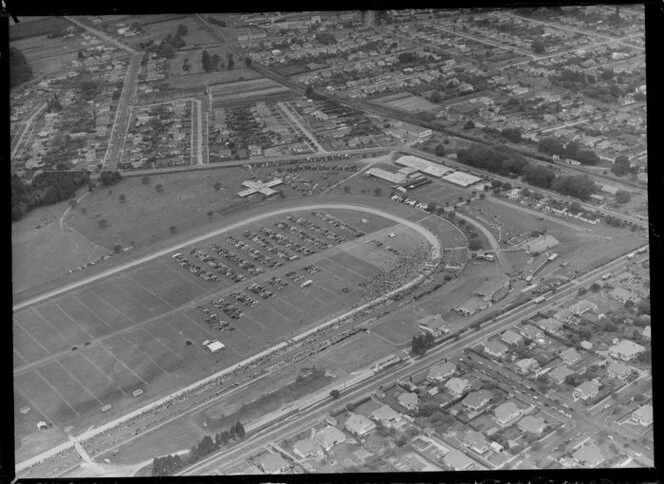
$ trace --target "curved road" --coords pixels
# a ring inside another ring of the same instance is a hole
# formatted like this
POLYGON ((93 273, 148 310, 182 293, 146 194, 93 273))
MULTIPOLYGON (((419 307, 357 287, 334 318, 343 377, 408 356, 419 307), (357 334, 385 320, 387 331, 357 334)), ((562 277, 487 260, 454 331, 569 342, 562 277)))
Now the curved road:
MULTIPOLYGON (((329 203, 307 205, 276 210, 245 219, 170 247, 79 281, 48 292, 14 306, 14 310, 27 306, 114 274, 121 271, 126 270, 185 247, 205 240, 228 231, 236 229, 245 225, 278 215, 289 214, 298 211, 323 209, 336 210, 352 210, 377 215, 405 225, 421 234, 432 246, 432 258, 439 258, 443 252, 440 242, 433 233, 416 223, 377 209, 355 205, 329 203)), ((286 343, 281 343, 273 347, 221 371, 200 380, 146 405, 93 429, 84 432, 76 437, 76 441, 84 441, 120 425, 173 399, 197 388, 236 369, 245 365, 255 359, 273 351, 276 347, 286 345, 286 343)), ((16 471, 22 471, 72 446, 71 440, 17 464, 16 471)), ((418 278, 391 292, 399 291, 414 284, 418 278)), ((329 325, 330 321, 308 331, 312 332, 321 327, 329 325)), ((359 307, 351 311, 351 314, 363 308, 359 307)), ((382 296, 378 299, 385 298, 390 294, 382 296)), ((342 319, 343 315, 334 319, 342 319)))
POLYGON ((389 219, 407 226, 423 235, 433 247, 433 258, 441 256, 441 245, 437 238, 429 231, 416 223, 377 209, 357 205, 335 204, 317 204, 293 208, 286 208, 261 214, 221 228, 143 257, 119 266, 112 268, 90 277, 74 282, 19 303, 13 306, 13 310, 16 311, 63 293, 126 270, 184 248, 190 245, 199 243, 207 239, 252 223, 274 216, 286 214, 296 211, 324 209, 351 210, 374 214, 389 219))

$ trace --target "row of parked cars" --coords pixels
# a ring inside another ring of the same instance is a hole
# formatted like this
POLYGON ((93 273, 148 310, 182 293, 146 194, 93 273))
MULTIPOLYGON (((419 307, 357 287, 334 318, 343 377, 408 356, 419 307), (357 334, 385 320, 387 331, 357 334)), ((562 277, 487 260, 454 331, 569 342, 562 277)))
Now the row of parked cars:
POLYGON ((287 220, 300 226, 308 229, 328 239, 338 243, 342 243, 348 240, 344 237, 331 230, 323 228, 312 222, 302 217, 296 218, 292 216, 286 216, 287 220))
MULTIPOLYGON (((271 268, 281 267, 283 264, 277 260, 269 256, 264 255, 258 250, 252 247, 244 241, 238 239, 231 235, 226 240, 226 242, 241 250, 258 263, 271 268)), ((261 267, 259 273, 265 272, 265 269, 261 267)))
MULTIPOLYGON (((236 283, 244 281, 247 277, 239 273, 232 268, 218 261, 213 257, 199 250, 195 253, 211 267, 212 267, 232 281, 236 283)), ((209 248, 223 257, 227 257, 227 255, 233 255, 224 249, 213 243, 209 248)))
POLYGON ((180 253, 172 254, 172 258, 178 262, 181 266, 188 270, 202 279, 208 281, 218 281, 219 277, 212 273, 207 271, 201 267, 190 261, 186 258, 180 253))
POLYGON ((319 210, 311 212, 313 213, 311 214, 330 224, 336 227, 344 229, 349 231, 353 233, 356 237, 360 237, 366 235, 354 227, 333 216, 326 212, 319 210))
POLYGON ((276 255, 284 260, 291 261, 297 260, 300 257, 290 252, 290 250, 295 250, 295 245, 287 239, 281 242, 287 249, 275 245, 272 240, 267 239, 263 236, 255 233, 249 230, 244 232, 244 237, 255 243, 259 246, 272 254, 276 255))
POLYGON ((428 208, 428 204, 420 202, 417 201, 412 199, 401 197, 397 195, 390 196, 393 201, 396 201, 402 203, 425 210, 428 208))

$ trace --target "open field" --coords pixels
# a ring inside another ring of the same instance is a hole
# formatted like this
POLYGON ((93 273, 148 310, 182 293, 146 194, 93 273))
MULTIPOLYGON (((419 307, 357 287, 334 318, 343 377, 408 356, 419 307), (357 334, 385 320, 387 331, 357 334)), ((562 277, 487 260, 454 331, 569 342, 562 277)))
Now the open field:
POLYGON ((403 92, 372 100, 372 102, 385 105, 394 108, 409 112, 418 112, 436 110, 438 106, 421 97, 413 95, 407 92, 403 92))
POLYGON ((414 198, 420 201, 432 202, 439 206, 452 206, 459 202, 459 197, 466 199, 471 195, 472 189, 466 189, 442 182, 435 182, 413 190, 408 191, 409 198, 414 198))
POLYGON ((23 39, 31 37, 44 36, 53 33, 57 33, 61 32, 68 27, 72 25, 69 21, 62 17, 58 16, 49 16, 45 17, 21 17, 18 25, 10 21, 9 38, 12 43, 17 40, 23 39))
POLYGON ((34 75, 49 74, 60 71, 68 67, 71 62, 77 58, 77 53, 81 46, 79 41, 75 39, 54 38, 50 39, 45 35, 33 36, 12 42, 12 47, 15 47, 21 51, 32 68, 34 75))
POLYGON ((110 189, 99 189, 83 199, 75 210, 71 211, 66 222, 94 242, 110 249, 116 242, 128 247, 133 241, 136 246, 143 246, 172 237, 169 227, 174 224, 179 232, 185 232, 194 227, 220 221, 217 216, 208 217, 208 210, 216 212, 236 202, 241 182, 252 178, 246 169, 238 167, 211 172, 190 172, 173 175, 159 175, 150 177, 150 184, 144 186, 140 177, 128 178, 110 189), (100 229, 98 223, 99 219, 107 219, 108 229, 100 229), (163 193, 157 193, 154 187, 160 183, 164 188, 163 193), (120 194, 124 194, 127 202, 121 203, 118 198, 120 194), (221 183, 221 188, 218 192, 213 186, 217 183, 221 183))
POLYGON ((256 79, 218 85, 213 85, 209 87, 214 104, 232 102, 240 99, 244 99, 256 97, 262 97, 289 92, 289 89, 269 79, 263 78, 256 79))
MULTIPOLYGON (((195 87, 204 87, 213 84, 229 83, 260 78, 259 74, 249 68, 241 67, 238 62, 235 67, 231 72, 224 68, 220 71, 182 76, 178 76, 166 79, 167 84, 173 89, 183 89, 195 87)), ((197 63, 200 65, 200 56, 189 59, 192 66, 197 63)), ((182 73, 181 62, 179 68, 182 73)), ((176 65, 174 69, 178 68, 176 65)))
POLYGON ((150 42, 156 40, 161 40, 169 34, 175 35, 177 29, 180 24, 184 24, 188 29, 187 35, 183 36, 186 46, 207 45, 215 42, 215 39, 197 22, 190 16, 171 19, 169 20, 153 19, 147 15, 142 22, 140 18, 131 17, 122 21, 130 24, 137 21, 141 22, 141 27, 142 33, 134 37, 122 38, 122 41, 134 48, 143 42, 150 42))
MULTIPOLYGON (((225 65, 227 61, 226 56, 227 50, 222 47, 209 47, 204 49, 184 50, 176 51, 175 56, 167 61, 168 63, 167 78, 170 79, 182 77, 194 76, 205 72, 202 66, 202 53, 205 49, 210 56, 217 55, 221 57, 225 65), (188 59, 190 67, 188 72, 184 71, 182 67, 185 59, 188 59)), ((229 71, 225 68, 217 72, 220 76, 229 71)))
POLYGON ((369 334, 363 333, 341 344, 311 360, 311 365, 315 366, 322 369, 327 369, 339 377, 365 367, 374 361, 395 352, 398 348, 391 344, 373 332, 369 334))
MULTIPOLYGON (((111 417, 140 403, 146 398, 155 398, 175 386, 180 386, 240 360, 340 311, 346 310, 361 299, 359 291, 342 292, 342 288, 355 286, 380 271, 375 265, 356 257, 343 244, 257 277, 256 282, 263 284, 269 276, 276 275, 287 281, 284 272, 295 270, 314 281, 312 285, 304 289, 292 282, 269 299, 252 308, 243 307, 245 315, 231 322, 235 331, 215 332, 204 322, 204 314, 189 302, 197 298, 226 297, 233 290, 243 290, 250 282, 233 285, 227 278, 215 283, 206 282, 191 274, 167 256, 14 312, 16 392, 56 426, 67 424, 82 428, 99 419, 99 408, 106 403, 113 403, 113 409, 106 414, 111 417), (217 355, 212 355, 200 346, 201 340, 222 339, 227 348, 217 355), (321 270, 311 276, 300 269, 311 262, 321 270), (140 398, 132 398, 132 392, 140 388, 145 392, 140 398)), ((209 240, 242 257, 243 252, 226 243, 224 234, 209 240)), ((306 211, 301 216, 321 226, 325 223, 306 211)), ((17 428, 29 433, 29 427, 19 415, 17 428)), ((366 224, 348 222, 369 233, 366 224)), ((331 211, 334 216, 346 221, 344 214, 331 211)), ((253 223, 246 227, 255 231, 259 226, 253 223)), ((337 233, 343 233, 343 229, 327 227, 337 233)), ((273 226, 269 221, 260 225, 273 226)), ((234 235, 241 237, 239 228, 234 235)))
POLYGON ((83 264, 87 261, 96 259, 106 254, 108 250, 92 242, 76 231, 67 226, 60 228, 58 221, 68 206, 67 202, 62 202, 55 205, 35 209, 20 221, 12 223, 12 292, 19 292, 27 289, 61 277, 70 269, 83 264))

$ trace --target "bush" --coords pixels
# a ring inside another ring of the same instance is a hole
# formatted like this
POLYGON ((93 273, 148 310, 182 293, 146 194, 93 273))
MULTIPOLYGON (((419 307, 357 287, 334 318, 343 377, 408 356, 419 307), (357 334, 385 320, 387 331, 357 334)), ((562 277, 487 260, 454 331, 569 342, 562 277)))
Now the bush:
POLYGON ((101 228, 105 228, 108 227, 108 223, 106 219, 100 219, 98 222, 98 226, 101 228))
POLYGON ((337 399, 340 398, 341 394, 339 390, 337 389, 333 389, 335 390, 330 391, 330 395, 333 399, 337 399))
POLYGON ((631 196, 629 192, 625 190, 618 190, 615 195, 615 198, 618 204, 625 204, 631 200, 631 196))
POLYGON ((158 183, 155 187, 155 189, 158 193, 162 193, 164 190, 164 189, 163 185, 159 184, 158 183))
POLYGON ((463 129, 467 130, 475 128, 475 123, 471 120, 469 120, 464 124, 463 129))

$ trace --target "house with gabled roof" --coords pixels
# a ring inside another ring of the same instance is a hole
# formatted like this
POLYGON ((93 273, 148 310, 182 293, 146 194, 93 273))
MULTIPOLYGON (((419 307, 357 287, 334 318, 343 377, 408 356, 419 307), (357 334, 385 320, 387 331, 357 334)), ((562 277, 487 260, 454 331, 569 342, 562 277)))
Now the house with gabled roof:
POLYGON ((630 340, 624 339, 618 343, 614 345, 609 348, 609 355, 617 359, 620 359, 624 361, 628 361, 632 359, 638 355, 646 350, 644 346, 637 344, 630 340))
POLYGON ((461 443, 465 447, 469 448, 481 455, 487 453, 490 447, 489 443, 483 434, 474 430, 470 430, 465 433, 461 443))
POLYGON ((569 307, 569 311, 574 315, 579 316, 586 312, 593 311, 597 311, 598 309, 597 305, 587 300, 583 299, 574 304, 569 307))
POLYGON ((600 465, 606 459, 602 453, 600 448, 593 444, 584 446, 579 449, 574 453, 572 457, 576 462, 585 466, 589 468, 594 468, 600 465))
POLYGON ((345 442, 347 436, 341 431, 335 427, 331 426, 327 426, 316 434, 314 438, 321 446, 325 451, 328 451, 336 445, 345 442))
POLYGON ((470 410, 476 411, 483 407, 490 402, 493 397, 493 393, 491 391, 484 389, 470 393, 462 400, 462 404, 470 410))
POLYGON ((533 358, 525 358, 520 360, 515 364, 517 373, 522 375, 526 375, 536 371, 540 368, 538 361, 533 358))
POLYGON ((555 383, 560 384, 564 383, 567 376, 574 374, 574 371, 571 370, 564 365, 560 365, 549 372, 547 376, 552 379, 555 383))
POLYGON ((483 347, 485 352, 492 356, 497 357, 501 357, 508 351, 508 347, 504 344, 497 341, 486 341, 483 347))
POLYGON ((579 360, 581 356, 575 348, 571 347, 568 348, 559 355, 565 364, 570 365, 579 360))
POLYGON ((507 426, 520 416, 522 415, 522 411, 515 403, 511 401, 507 401, 495 408, 494 413, 497 422, 502 426, 507 426))
POLYGON ((445 385, 446 390, 453 396, 458 397, 462 395, 466 390, 470 386, 468 381, 464 379, 458 378, 452 378, 446 382, 445 385))
POLYGON ((599 382, 595 380, 590 380, 583 383, 575 388, 572 394, 574 401, 583 400, 587 400, 593 398, 598 394, 600 386, 599 382))
POLYGON ((517 345, 523 341, 523 337, 519 334, 511 330, 507 330, 501 334, 500 340, 507 344, 512 345, 517 345))
POLYGON ((539 435, 543 432, 546 427, 546 421, 540 417, 528 415, 522 418, 516 425, 524 432, 529 432, 534 434, 539 435))
POLYGON ((630 376, 632 369, 626 365, 622 363, 618 362, 612 362, 607 369, 608 375, 612 378, 621 379, 619 380, 624 380, 630 376))
POLYGON ((433 382, 441 382, 454 374, 456 370, 456 364, 452 362, 447 362, 431 367, 427 376, 427 380, 433 382))
POLYGON ((345 421, 344 427, 350 432, 360 437, 366 435, 376 428, 376 424, 363 415, 359 414, 353 414, 345 421))

